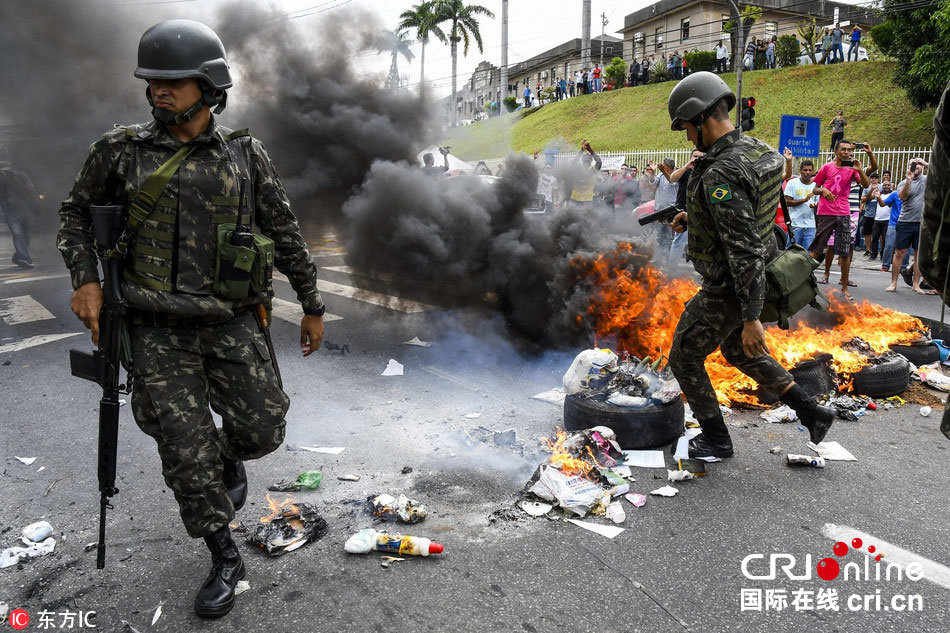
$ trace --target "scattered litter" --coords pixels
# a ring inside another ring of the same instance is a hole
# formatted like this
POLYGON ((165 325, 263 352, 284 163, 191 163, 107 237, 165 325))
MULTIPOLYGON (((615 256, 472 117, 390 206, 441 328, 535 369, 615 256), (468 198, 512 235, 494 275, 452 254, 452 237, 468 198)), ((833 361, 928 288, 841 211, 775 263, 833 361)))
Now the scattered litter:
POLYGON ((0 602, 0 622, 5 620, 9 611, 9 605, 4 602, 0 602))
POLYGON ((675 487, 668 485, 666 485, 653 491, 649 494, 667 497, 673 497, 680 491, 675 487))
POLYGON ((650 468, 665 468, 666 466, 664 454, 662 450, 630 450, 628 451, 623 451, 627 465, 635 467, 650 468))
POLYGON ((575 394, 584 390, 597 388, 600 384, 609 380, 609 373, 617 370, 618 356, 609 349, 595 349, 583 350, 578 354, 563 377, 562 383, 565 391, 570 394, 575 394))
POLYGON ((850 421, 856 421, 860 416, 865 415, 871 401, 868 397, 857 395, 850 395, 842 394, 830 398, 826 401, 827 406, 834 408, 839 419, 850 421))
POLYGON ((650 402, 648 398, 635 396, 631 396, 614 392, 607 398, 607 402, 615 406, 630 408, 646 407, 650 402))
POLYGON ((37 457, 23 457, 15 456, 16 459, 22 463, 26 465, 31 465, 36 461, 37 457))
POLYGON ((688 471, 682 470, 668 470, 668 480, 672 482, 686 481, 694 478, 694 474, 688 471))
POLYGON ((633 479, 629 464, 622 464, 611 469, 616 474, 626 479, 633 479))
POLYGON ((45 466, 41 466, 36 472, 38 473, 41 472, 47 468, 45 466))
POLYGON ((245 580, 239 580, 235 588, 235 596, 239 595, 251 589, 249 581, 245 580))
POLYGON ((315 453, 337 455, 341 453, 345 450, 345 447, 332 447, 310 446, 296 446, 292 448, 288 445, 288 450, 295 450, 311 452, 315 453))
POLYGON ((88 552, 93 550, 97 548, 98 544, 98 542, 89 542, 91 543, 87 543, 84 547, 84 551, 88 552))
POLYGON ((353 474, 345 474, 337 477, 337 479, 341 481, 347 481, 356 482, 360 480, 360 476, 353 474))
POLYGON ((404 466, 401 470, 401 474, 409 474, 413 472, 413 468, 410 466, 404 466))
POLYGON ((709 456, 710 457, 697 457, 696 459, 702 460, 703 461, 707 463, 712 463, 722 461, 721 459, 722 458, 709 456))
POLYGON ((478 419, 481 415, 481 413, 477 412, 471 412, 473 413, 468 413, 463 416, 464 417, 468 419, 478 419))
POLYGON ((559 506, 579 516, 585 516, 599 499, 604 491, 599 485, 592 481, 578 475, 568 476, 556 468, 543 465, 539 467, 540 475, 529 491, 542 499, 549 501, 557 500, 559 506))
POLYGON ((619 501, 614 501, 609 504, 606 509, 606 515, 613 523, 620 524, 624 522, 626 518, 625 513, 619 501))
POLYGON ((632 504, 636 507, 641 507, 645 504, 647 500, 647 496, 643 494, 637 493, 631 493, 624 496, 632 504))
POLYGON ((20 559, 29 558, 34 558, 50 554, 54 551, 56 543, 54 538, 50 537, 40 542, 32 542, 25 539, 21 539, 26 547, 11 547, 0 552, 0 569, 6 568, 14 565, 18 563, 20 559))
POLYGON ((418 338, 418 336, 414 336, 411 340, 403 342, 402 345, 416 346, 420 347, 424 347, 426 348, 431 347, 432 343, 423 341, 418 338))
POLYGON ((563 388, 555 388, 531 396, 531 399, 543 401, 558 405, 563 405, 566 396, 566 392, 563 388))
POLYGON ((950 392, 950 377, 944 375, 939 368, 939 363, 933 363, 933 364, 919 367, 916 372, 915 376, 924 383, 933 388, 945 392, 950 392))
POLYGON ((322 481, 322 473, 314 470, 309 470, 299 474, 295 481, 281 481, 276 484, 269 486, 267 490, 278 492, 298 492, 304 490, 313 490, 317 489, 322 481))
POLYGON ((150 626, 154 627, 157 622, 162 615, 162 604, 160 603, 154 613, 150 626))
POLYGON ((407 559, 396 557, 386 555, 381 557, 381 565, 384 569, 390 567, 393 562, 402 562, 407 559))
POLYGON ((931 414, 932 410, 930 406, 924 406, 920 408, 920 415, 924 417, 927 417, 931 414))
POLYGON ((615 526, 603 525, 575 519, 567 519, 568 522, 595 533, 606 537, 612 539, 624 531, 624 528, 617 527, 615 526))
POLYGON ((273 509, 270 515, 262 518, 253 531, 246 539, 247 543, 265 550, 271 556, 279 556, 299 548, 306 544, 322 537, 328 529, 327 523, 320 515, 315 506, 307 503, 295 503, 289 498, 278 504, 267 497, 273 509))
POLYGON ((396 497, 389 494, 381 494, 367 498, 372 513, 376 516, 391 521, 399 520, 405 523, 412 524, 418 523, 424 520, 428 514, 427 508, 420 502, 410 499, 403 494, 396 497))
POLYGON ((350 353, 350 350, 347 343, 340 345, 327 341, 324 341, 322 345, 323 349, 327 351, 339 351, 343 355, 350 353))
POLYGON ((783 447, 779 445, 776 445, 769 449, 770 454, 779 454, 783 449, 783 447))
POLYGON ((825 468, 825 460, 822 456, 814 457, 805 455, 787 454, 786 458, 788 466, 801 466, 821 468, 825 468))
POLYGON ((759 417, 771 423, 790 423, 798 421, 798 417, 796 412, 792 408, 787 405, 783 405, 771 410, 763 411, 759 417))
POLYGON ((689 457, 688 445, 689 439, 686 435, 679 437, 674 451, 673 458, 677 460, 686 459, 689 457))
POLYGON ((705 466, 705 462, 699 459, 688 458, 682 459, 677 459, 677 465, 679 470, 691 473, 696 477, 705 476, 707 473, 705 466))
POLYGON ((684 419, 687 427, 699 427, 698 422, 695 417, 689 404, 688 403, 684 405, 685 416, 684 419))
POLYGON ((817 445, 811 442, 807 442, 807 446, 818 454, 823 460, 836 461, 858 461, 856 457, 836 441, 824 441, 817 445))
POLYGON ((41 521, 28 525, 23 528, 21 533, 23 538, 27 541, 35 543, 43 541, 53 535, 53 529, 50 523, 46 521, 41 521))
POLYGON ((378 532, 371 528, 366 528, 351 536, 345 543, 344 548, 346 552, 354 554, 364 554, 375 551, 395 553, 401 555, 417 555, 426 556, 443 552, 443 546, 427 538, 408 536, 378 532))
POLYGON ((515 446, 518 442, 517 431, 513 428, 503 431, 495 432, 493 438, 496 445, 503 446, 515 446))
POLYGON ((598 471, 602 477, 611 487, 608 491, 613 498, 629 492, 630 485, 625 478, 615 471, 610 469, 598 468, 598 471))
POLYGON ((520 507, 528 514, 535 517, 543 516, 552 510, 554 506, 547 503, 525 500, 521 502, 520 507))
POLYGON ((121 624, 125 626, 129 632, 130 633, 141 633, 127 621, 125 620, 120 620, 121 624))
POLYGON ((404 375, 404 366, 394 359, 390 359, 387 366, 381 375, 384 376, 400 376, 404 375))

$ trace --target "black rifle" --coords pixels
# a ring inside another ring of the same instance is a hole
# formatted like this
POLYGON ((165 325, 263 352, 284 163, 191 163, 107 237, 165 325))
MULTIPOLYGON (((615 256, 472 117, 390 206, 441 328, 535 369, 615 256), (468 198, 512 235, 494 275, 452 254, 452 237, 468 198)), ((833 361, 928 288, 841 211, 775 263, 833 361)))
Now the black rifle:
POLYGON ((116 205, 90 207, 97 252, 102 264, 104 276, 104 303, 98 316, 99 336, 97 349, 91 353, 73 349, 69 350, 72 375, 98 384, 102 389, 99 414, 98 479, 100 498, 99 538, 97 545, 97 569, 103 569, 105 565, 105 539, 106 511, 112 507, 108 500, 119 491, 115 486, 116 480, 117 446, 120 402, 119 393, 130 393, 131 377, 124 386, 119 381, 121 362, 120 349, 125 323, 127 306, 120 289, 121 259, 108 257, 107 253, 114 245, 122 229, 124 207, 116 205))
POLYGON ((674 205, 669 206, 641 217, 638 221, 641 226, 644 226, 653 222, 662 221, 665 223, 669 223, 681 210, 674 205))

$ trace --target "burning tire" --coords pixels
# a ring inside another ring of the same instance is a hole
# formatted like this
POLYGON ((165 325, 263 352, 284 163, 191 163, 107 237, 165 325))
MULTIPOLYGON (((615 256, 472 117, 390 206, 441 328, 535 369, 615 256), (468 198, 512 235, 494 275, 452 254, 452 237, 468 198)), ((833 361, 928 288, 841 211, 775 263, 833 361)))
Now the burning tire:
POLYGON ((569 394, 564 400, 564 425, 567 430, 576 431, 597 426, 607 426, 616 433, 618 442, 623 449, 630 450, 654 448, 668 444, 677 439, 684 431, 685 408, 682 398, 678 398, 667 404, 649 404, 644 407, 631 408, 614 406, 602 400, 569 394))
MULTIPOLYGON (((837 375, 828 363, 833 357, 829 354, 821 354, 813 359, 807 360, 800 363, 790 371, 794 380, 808 395, 812 397, 837 391, 838 387, 837 375)), ((773 404, 779 401, 778 395, 760 387, 756 396, 762 404, 773 404)))
POLYGON ((910 379, 910 371, 908 361, 902 357, 896 357, 879 364, 867 366, 853 376, 852 391, 856 393, 874 398, 883 398, 900 394, 908 388, 910 379))
POLYGON ((940 355, 938 348, 934 345, 928 343, 923 345, 906 345, 894 344, 890 346, 891 350, 905 357, 911 363, 918 366, 924 365, 939 361, 940 355))

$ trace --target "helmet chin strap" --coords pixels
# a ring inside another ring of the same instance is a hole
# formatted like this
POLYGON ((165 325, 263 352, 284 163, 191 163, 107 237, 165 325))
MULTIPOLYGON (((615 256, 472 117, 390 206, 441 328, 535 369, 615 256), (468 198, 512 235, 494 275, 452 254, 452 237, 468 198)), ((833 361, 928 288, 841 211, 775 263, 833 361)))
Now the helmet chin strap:
POLYGON ((697 149, 704 152, 708 151, 708 148, 703 141, 702 129, 702 125, 705 119, 704 114, 700 114, 692 119, 690 122, 696 128, 697 134, 697 149))
POLYGON ((183 112, 178 113, 155 106, 149 87, 146 91, 147 101, 152 107, 152 114, 155 119, 167 125, 181 125, 192 119, 206 106, 217 106, 213 109, 214 114, 220 114, 226 107, 227 95, 225 91, 215 92, 202 86, 202 97, 191 106, 183 112))

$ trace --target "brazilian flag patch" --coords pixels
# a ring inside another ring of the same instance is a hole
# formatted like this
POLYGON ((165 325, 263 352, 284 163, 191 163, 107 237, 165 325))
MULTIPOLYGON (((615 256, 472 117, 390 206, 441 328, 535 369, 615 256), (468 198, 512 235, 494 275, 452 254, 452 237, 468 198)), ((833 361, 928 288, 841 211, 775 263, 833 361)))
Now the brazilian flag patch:
POLYGON ((719 185, 715 185, 707 188, 708 194, 713 203, 717 203, 729 200, 732 198, 732 193, 728 184, 723 184, 719 185))

